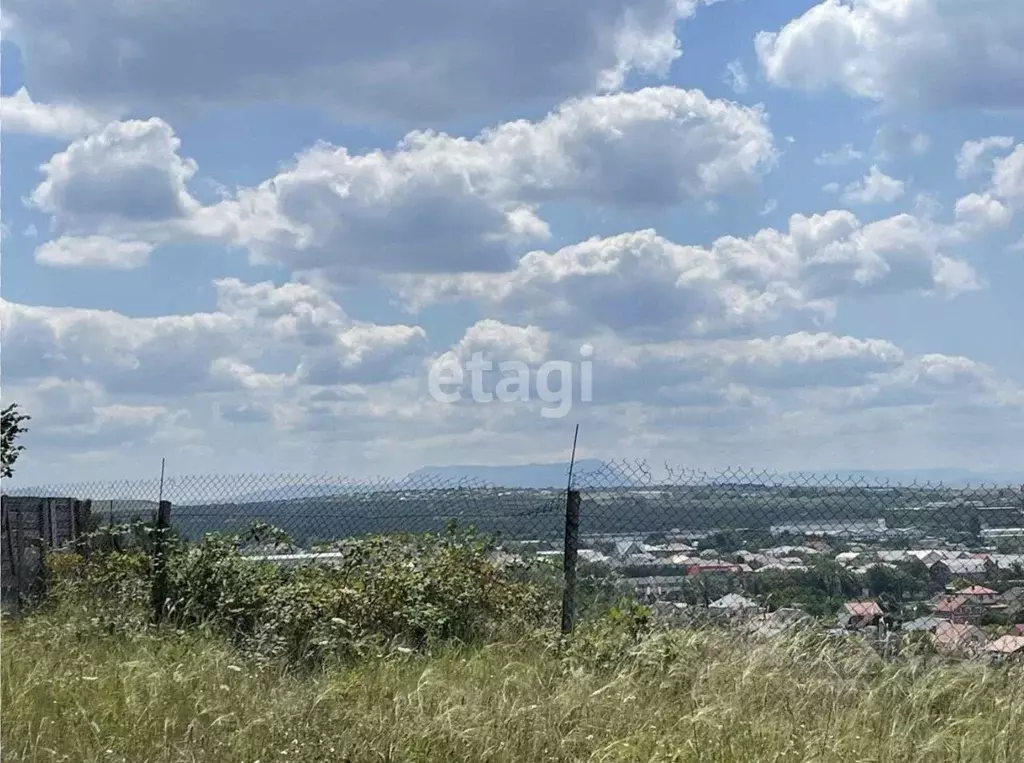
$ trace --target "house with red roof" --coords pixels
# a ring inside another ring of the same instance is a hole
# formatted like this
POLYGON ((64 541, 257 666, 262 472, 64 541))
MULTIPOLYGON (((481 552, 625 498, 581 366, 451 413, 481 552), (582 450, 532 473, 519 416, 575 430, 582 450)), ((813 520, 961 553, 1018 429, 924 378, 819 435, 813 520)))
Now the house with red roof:
POLYGON ((979 654, 988 646, 989 639, 985 632, 978 627, 968 623, 961 623, 945 622, 936 627, 933 637, 933 642, 937 651, 949 654, 972 656, 979 654))
POLYGON ((957 596, 966 597, 972 602, 982 604, 995 604, 999 598, 999 593, 993 589, 978 585, 972 585, 957 592, 957 596))
POLYGON ((1014 657, 1020 658, 1024 657, 1024 636, 1005 635, 991 642, 985 647, 985 651, 993 657, 1003 659, 1014 657))
POLYGON ((837 625, 841 628, 851 628, 856 629, 873 626, 884 616, 884 612, 875 601, 851 601, 845 603, 837 615, 837 625))
POLYGON ((935 615, 954 623, 966 623, 974 619, 975 612, 973 608, 969 606, 969 598, 962 596, 955 596, 947 595, 940 598, 933 606, 933 611, 935 615))

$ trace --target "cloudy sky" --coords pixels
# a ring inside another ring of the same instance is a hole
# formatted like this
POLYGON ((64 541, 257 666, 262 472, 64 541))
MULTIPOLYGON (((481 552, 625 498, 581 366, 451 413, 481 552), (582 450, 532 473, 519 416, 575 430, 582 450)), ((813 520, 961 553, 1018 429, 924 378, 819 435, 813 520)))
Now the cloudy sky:
POLYGON ((425 464, 533 462, 565 458, 578 422, 583 456, 636 457, 700 468, 743 466, 780 469, 931 468, 1021 470, 1024 443, 1024 97, 1024 4, 1015 0, 599 0, 579 3, 432 0, 400 5, 359 1, 126 3, 121 0, 5 0, 2 17, 2 395, 33 416, 17 482, 151 477, 165 456, 173 473, 263 471, 397 474, 425 464), (576 362, 585 343, 593 348, 593 399, 562 419, 542 417, 543 401, 441 403, 428 394, 428 369, 441 358, 576 362))

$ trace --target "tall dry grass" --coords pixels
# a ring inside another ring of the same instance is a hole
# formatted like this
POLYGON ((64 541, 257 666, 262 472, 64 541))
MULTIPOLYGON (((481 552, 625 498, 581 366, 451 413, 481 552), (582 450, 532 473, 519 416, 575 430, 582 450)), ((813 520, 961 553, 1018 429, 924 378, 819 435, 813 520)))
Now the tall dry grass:
POLYGON ((540 636, 515 643, 362 661, 356 665, 301 673, 243 662, 221 638, 171 631, 110 632, 102 623, 56 610, 4 624, 2 646, 2 753, 4 761, 149 762, 391 761, 529 763, 544 761, 828 761, 964 761, 1018 763, 1024 760, 1024 668, 973 664, 885 663, 866 648, 809 637, 760 643, 714 631, 658 633, 634 645, 590 633, 561 651, 540 636))

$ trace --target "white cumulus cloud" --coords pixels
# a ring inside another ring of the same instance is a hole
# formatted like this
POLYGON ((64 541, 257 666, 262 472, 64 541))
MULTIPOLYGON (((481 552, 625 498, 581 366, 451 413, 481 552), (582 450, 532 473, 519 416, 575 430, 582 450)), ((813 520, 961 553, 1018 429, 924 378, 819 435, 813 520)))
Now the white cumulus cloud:
POLYGON ((27 305, 5 301, 0 302, 6 378, 13 381, 55 377, 90 380, 111 393, 143 397, 183 395, 291 384, 301 380, 308 384, 373 383, 401 376, 404 368, 397 360, 406 355, 413 359, 423 356, 425 333, 419 326, 379 325, 351 319, 331 297, 308 284, 290 283, 278 286, 268 283, 247 284, 231 277, 214 282, 219 297, 217 311, 136 318, 112 311, 27 305))
POLYGON ((136 120, 110 123, 98 132, 72 142, 65 150, 53 156, 40 168, 45 178, 31 193, 30 202, 36 209, 51 214, 57 224, 71 230, 103 233, 118 226, 152 226, 185 219, 199 207, 185 186, 197 169, 195 162, 178 156, 180 142, 169 125, 159 118, 144 121, 136 120))
POLYGON ((409 280, 400 288, 411 307, 458 298, 476 299, 501 316, 525 316, 537 325, 578 335, 604 328, 622 334, 649 337, 667 334, 710 337, 763 328, 785 315, 804 314, 828 317, 836 310, 836 300, 862 293, 930 292, 952 294, 979 288, 972 266, 942 252, 950 232, 930 222, 905 213, 865 224, 849 211, 834 210, 821 215, 790 217, 788 232, 767 228, 747 238, 723 236, 707 247, 679 245, 649 230, 591 239, 553 251, 528 252, 509 273, 442 275, 409 280))
POLYGON ((877 165, 873 165, 862 179, 847 185, 841 198, 848 204, 865 204, 888 203, 892 202, 903 196, 905 189, 905 183, 882 172, 877 165))
MULTIPOLYGON (((956 176, 962 179, 968 178, 984 169, 983 162, 990 153, 1008 150, 1014 145, 1014 138, 1010 136, 991 136, 977 140, 971 140, 965 141, 958 155, 956 163, 956 176)), ((991 161, 988 166, 991 168, 991 161)))
POLYGON ((952 3, 948 0, 823 0, 776 32, 763 31, 756 36, 756 50, 767 79, 776 85, 812 90, 835 86, 853 95, 882 102, 893 108, 920 107, 926 108, 965 107, 1024 109, 1024 81, 1019 74, 1024 68, 1024 6, 1017 0, 982 0, 952 3))
POLYGON ((80 237, 66 236, 41 244, 35 251, 35 259, 39 264, 56 267, 104 268, 125 270, 138 268, 147 264, 149 256, 154 247, 150 243, 139 241, 124 241, 98 235, 80 237))
POLYGON ((79 235, 98 234, 154 241, 205 239, 245 247, 254 261, 284 264, 294 269, 323 269, 345 279, 357 279, 365 272, 427 272, 508 269, 528 246, 551 235, 542 211, 546 203, 579 202, 631 210, 678 205, 747 189, 775 164, 773 138, 763 110, 705 97, 700 91, 659 87, 567 101, 541 120, 505 122, 467 139, 424 130, 406 135, 394 149, 357 153, 322 142, 300 153, 293 164, 254 188, 242 188, 228 199, 202 207, 186 187, 197 170, 196 162, 179 156, 180 141, 163 120, 115 122, 56 155, 43 167, 45 178, 32 194, 32 203, 66 230, 79 235))
POLYGON ((88 109, 77 105, 64 103, 41 103, 34 101, 25 87, 21 87, 13 95, 0 97, 0 128, 4 132, 46 136, 56 138, 76 138, 98 130, 106 120, 88 109))

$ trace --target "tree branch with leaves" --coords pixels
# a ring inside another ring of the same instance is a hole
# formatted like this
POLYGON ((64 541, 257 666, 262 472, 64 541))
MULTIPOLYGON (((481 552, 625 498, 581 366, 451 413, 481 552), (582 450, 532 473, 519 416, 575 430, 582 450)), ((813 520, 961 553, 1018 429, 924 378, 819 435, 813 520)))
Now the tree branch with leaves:
POLYGON ((20 454, 24 450, 24 446, 17 443, 17 439, 27 431, 24 422, 30 420, 31 417, 20 412, 17 403, 12 403, 2 409, 2 451, 0 455, 0 477, 9 478, 13 477, 13 467, 20 454))

